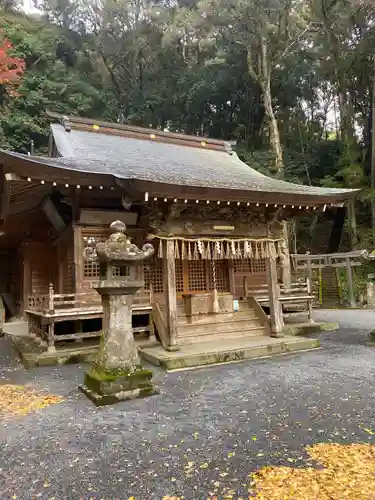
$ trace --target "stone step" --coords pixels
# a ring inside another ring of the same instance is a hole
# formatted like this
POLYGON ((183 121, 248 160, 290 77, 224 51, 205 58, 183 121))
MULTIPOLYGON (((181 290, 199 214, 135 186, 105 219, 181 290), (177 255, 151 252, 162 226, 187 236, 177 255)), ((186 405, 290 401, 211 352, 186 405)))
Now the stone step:
POLYGON ((204 330, 202 330, 201 334, 184 336, 179 336, 179 341, 180 345, 198 344, 204 342, 220 342, 224 341, 240 339, 250 339, 254 337, 267 336, 264 328, 260 326, 252 328, 244 330, 242 329, 227 331, 222 331, 213 333, 209 333, 204 330))
POLYGON ((246 339, 232 339, 220 342, 215 341, 211 342, 203 342, 192 344, 182 345, 179 351, 173 352, 167 352, 160 346, 149 348, 144 348, 140 350, 141 356, 149 362, 168 370, 172 370, 203 366, 221 363, 235 362, 288 353, 319 348, 319 341, 311 338, 303 338, 287 337, 275 339, 265 336, 259 336, 246 339))
POLYGON ((225 332, 245 331, 249 331, 255 328, 256 329, 262 327, 257 319, 252 320, 246 319, 236 321, 218 322, 209 324, 209 323, 202 325, 192 324, 194 325, 178 325, 178 335, 182 337, 183 336, 193 336, 211 334, 225 332))

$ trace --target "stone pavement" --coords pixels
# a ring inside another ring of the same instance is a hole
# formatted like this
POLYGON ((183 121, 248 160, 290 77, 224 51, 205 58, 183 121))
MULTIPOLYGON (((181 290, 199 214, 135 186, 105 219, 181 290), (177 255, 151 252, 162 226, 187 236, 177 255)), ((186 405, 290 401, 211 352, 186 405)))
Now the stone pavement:
POLYGON ((96 408, 76 388, 82 381, 84 366, 72 365, 27 371, 19 365, 8 339, 0 339, 0 383, 28 384, 64 398, 62 403, 50 406, 35 413, 2 421, 0 425, 0 499, 43 500, 114 499, 159 500, 168 495, 179 495, 188 500, 206 500, 214 492, 219 499, 248 497, 248 474, 264 465, 306 466, 305 445, 321 442, 374 442, 375 435, 368 431, 375 428, 375 348, 366 347, 367 333, 375 327, 375 312, 357 311, 321 311, 315 314, 322 321, 341 320, 342 328, 335 332, 320 335, 322 349, 293 355, 167 374, 158 371, 155 377, 162 394, 146 399, 126 402, 110 407, 96 408))

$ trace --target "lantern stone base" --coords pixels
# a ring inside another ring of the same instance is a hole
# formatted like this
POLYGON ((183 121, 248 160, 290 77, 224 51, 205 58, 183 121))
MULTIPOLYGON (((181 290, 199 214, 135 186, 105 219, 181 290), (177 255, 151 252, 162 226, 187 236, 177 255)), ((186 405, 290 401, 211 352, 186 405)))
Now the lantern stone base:
POLYGON ((93 402, 98 406, 113 404, 123 401, 150 396, 159 392, 152 382, 152 371, 137 366, 133 372, 125 372, 118 369, 109 370, 93 366, 90 370, 85 373, 84 384, 78 388, 93 402))

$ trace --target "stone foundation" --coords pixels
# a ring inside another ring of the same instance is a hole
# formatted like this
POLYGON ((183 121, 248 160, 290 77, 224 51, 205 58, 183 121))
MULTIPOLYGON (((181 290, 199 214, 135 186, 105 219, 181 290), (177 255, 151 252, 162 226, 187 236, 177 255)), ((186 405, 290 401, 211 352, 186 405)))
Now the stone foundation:
POLYGON ((139 367, 131 372, 126 372, 119 370, 103 370, 95 366, 85 373, 84 384, 78 388, 92 401, 98 406, 112 404, 122 401, 145 397, 158 393, 158 391, 152 382, 152 371, 139 367))

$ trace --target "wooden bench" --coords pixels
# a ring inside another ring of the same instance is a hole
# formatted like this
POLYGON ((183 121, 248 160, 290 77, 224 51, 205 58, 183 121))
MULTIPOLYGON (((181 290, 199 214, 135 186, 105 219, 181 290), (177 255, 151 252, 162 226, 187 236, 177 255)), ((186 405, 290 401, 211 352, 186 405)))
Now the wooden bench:
MULTIPOLYGON (((103 312, 100 298, 94 295, 85 293, 55 294, 51 283, 48 295, 33 295, 29 296, 28 308, 25 312, 28 320, 28 332, 51 352, 55 351, 55 343, 69 340, 81 341, 85 339, 101 337, 101 329, 87 332, 83 332, 83 322, 89 320, 102 319, 103 312), (73 322, 75 332, 67 334, 55 334, 56 323, 73 322)), ((133 334, 147 333, 150 340, 154 340, 154 329, 152 315, 152 304, 151 297, 153 293, 149 290, 140 290, 134 298, 132 308, 133 317, 145 316, 146 321, 144 326, 133 327, 133 334)))
MULTIPOLYGON (((306 305, 309 321, 313 323, 312 314, 314 296, 311 291, 310 281, 308 279, 292 283, 287 289, 283 284, 279 284, 279 293, 280 291, 279 299, 284 311, 287 306, 299 305, 302 304, 306 305)), ((253 287, 250 286, 246 277, 244 279, 244 288, 246 297, 252 296, 256 299, 258 303, 265 306, 269 306, 268 285, 266 284, 253 287)))

